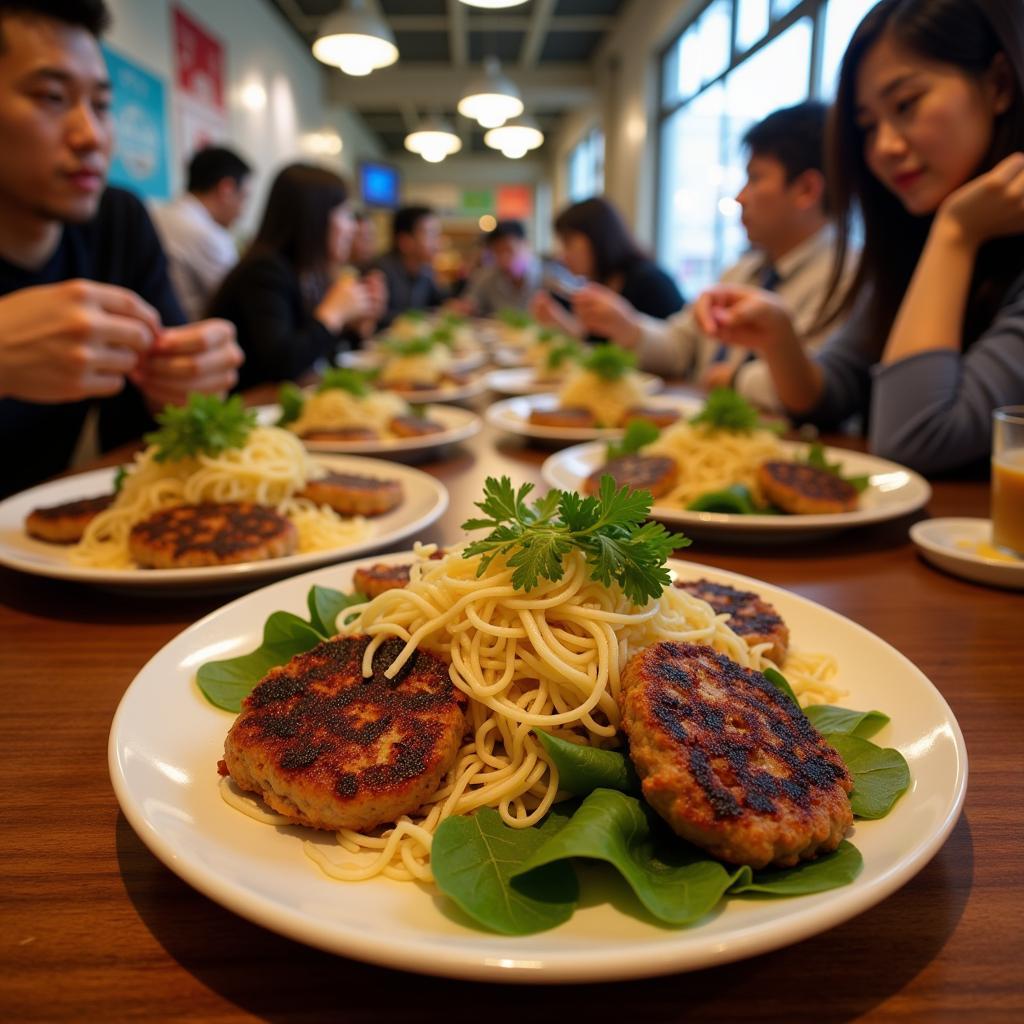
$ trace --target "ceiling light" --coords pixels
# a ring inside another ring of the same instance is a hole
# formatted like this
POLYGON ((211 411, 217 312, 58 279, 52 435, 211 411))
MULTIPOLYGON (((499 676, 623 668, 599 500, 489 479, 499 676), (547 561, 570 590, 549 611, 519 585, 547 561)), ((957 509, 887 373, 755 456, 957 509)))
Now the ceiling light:
POLYGON ((494 149, 501 150, 505 156, 514 159, 522 158, 529 151, 537 148, 544 142, 544 136, 532 118, 520 117, 487 131, 484 136, 484 143, 494 149))
POLYGON ((524 108, 518 90, 512 81, 501 74, 498 59, 489 56, 484 63, 485 75, 472 81, 458 104, 458 111, 465 116, 474 119, 485 128, 494 128, 504 123, 507 119, 519 116, 524 108))
POLYGON ((497 9, 513 7, 523 4, 527 0, 461 0, 462 3, 472 7, 488 9, 497 9))
POLYGON ((462 142, 445 121, 435 118, 428 118, 419 125, 416 130, 406 136, 404 142, 406 149, 419 155, 428 162, 439 163, 462 148, 462 142))
POLYGON ((363 76, 394 63, 399 56, 392 31, 376 9, 376 0, 347 0, 340 9, 323 21, 312 49, 314 56, 324 63, 338 67, 348 75, 363 76))

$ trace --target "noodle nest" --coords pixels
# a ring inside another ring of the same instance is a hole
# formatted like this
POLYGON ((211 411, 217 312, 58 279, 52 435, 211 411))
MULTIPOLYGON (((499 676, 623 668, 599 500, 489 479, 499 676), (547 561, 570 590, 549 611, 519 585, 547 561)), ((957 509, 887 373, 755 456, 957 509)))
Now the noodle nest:
MULTIPOLYGON (((528 593, 512 588, 512 570, 498 557, 478 576, 479 556, 465 559, 457 549, 436 561, 429 546, 420 548, 407 588, 388 591, 364 604, 347 608, 344 632, 371 636, 364 657, 364 674, 368 674, 374 653, 384 641, 395 636, 406 644, 385 674, 395 675, 418 648, 433 653, 449 664, 451 681, 468 696, 467 733, 454 765, 435 794, 414 813, 371 835, 344 829, 336 834, 343 854, 306 842, 305 851, 329 876, 347 881, 380 876, 431 881, 430 850, 433 833, 444 818, 493 807, 509 827, 529 827, 541 821, 559 795, 558 773, 532 730, 540 729, 572 742, 598 747, 618 747, 620 677, 631 655, 661 641, 705 643, 746 667, 760 670, 773 665, 764 655, 770 644, 750 648, 707 603, 674 586, 643 607, 634 606, 616 586, 607 587, 591 578, 582 552, 574 551, 565 558, 565 574, 559 582, 542 580, 528 593)), ((791 654, 783 668, 803 703, 835 698, 835 660, 828 657, 791 654)), ((265 812, 225 782, 221 784, 225 801, 260 820, 283 825, 288 819, 265 812)))
POLYGON ((300 440, 289 432, 275 427, 254 427, 242 447, 227 450, 215 456, 203 454, 179 460, 160 462, 156 459, 157 450, 153 445, 136 455, 113 505, 90 521, 80 542, 70 550, 70 558, 76 564, 103 569, 129 569, 135 567, 129 553, 129 534, 134 525, 162 509, 186 504, 250 502, 272 507, 297 527, 299 552, 319 551, 353 543, 367 536, 371 528, 361 517, 343 518, 329 508, 297 496, 310 480, 321 478, 326 471, 309 457, 300 440))

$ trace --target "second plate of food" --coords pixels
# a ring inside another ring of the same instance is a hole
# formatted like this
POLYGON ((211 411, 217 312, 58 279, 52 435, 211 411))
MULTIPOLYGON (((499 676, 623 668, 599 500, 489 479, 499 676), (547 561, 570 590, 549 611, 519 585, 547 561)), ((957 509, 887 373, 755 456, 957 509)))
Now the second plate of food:
MULTIPOLYGON (((624 426, 597 426, 592 423, 585 425, 574 423, 573 410, 560 410, 560 400, 557 394, 537 394, 514 397, 497 402, 488 407, 486 417, 489 423, 499 429, 522 436, 545 441, 577 442, 619 437, 623 432, 624 426), (564 417, 559 417, 559 412, 567 412, 564 417)), ((690 417, 701 409, 702 402, 698 399, 677 395, 652 397, 644 403, 643 410, 647 412, 657 411, 666 414, 677 414, 679 418, 690 417)))
MULTIPOLYGON (((409 453, 421 453, 447 445, 463 441, 477 434, 481 427, 480 417, 471 411, 450 405, 436 404, 423 407, 417 417, 402 417, 397 432, 391 427, 381 434, 369 428, 353 428, 323 429, 301 438, 307 449, 316 453, 373 455, 399 457, 409 453)), ((282 412, 279 405, 266 405, 256 408, 260 422, 269 425, 277 423, 282 412)))
MULTIPOLYGON (((756 542, 769 541, 792 542, 849 528, 881 522, 912 513, 925 505, 931 496, 930 485, 919 474, 901 465, 869 454, 829 447, 823 449, 824 459, 838 467, 844 477, 867 477, 866 485, 858 496, 857 507, 850 511, 810 514, 748 514, 691 510, 686 507, 690 497, 676 497, 686 484, 679 484, 667 494, 655 498, 651 518, 685 529, 690 534, 727 540, 756 542)), ((565 449, 548 458, 542 468, 543 479, 552 487, 582 491, 588 478, 599 471, 608 461, 605 443, 593 442, 565 449)), ((810 449, 806 443, 779 441, 777 458, 803 459, 810 449)))
POLYGON ((68 543, 49 543, 28 535, 25 522, 32 512, 111 493, 118 469, 110 467, 50 481, 13 496, 0 503, 0 564, 30 574, 144 593, 194 591, 228 592, 375 550, 423 533, 448 507, 448 494, 443 484, 417 469, 379 460, 353 456, 323 456, 316 459, 328 472, 368 477, 400 486, 402 499, 386 513, 364 519, 348 541, 275 557, 229 564, 168 568, 112 568, 76 563, 68 543))

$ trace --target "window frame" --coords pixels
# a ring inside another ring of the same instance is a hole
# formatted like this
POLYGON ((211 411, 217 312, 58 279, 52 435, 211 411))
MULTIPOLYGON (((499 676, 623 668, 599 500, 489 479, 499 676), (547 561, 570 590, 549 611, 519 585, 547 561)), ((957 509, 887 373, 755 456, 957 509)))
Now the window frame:
MULTIPOLYGON (((843 0, 800 0, 783 17, 776 17, 769 6, 769 29, 761 38, 744 50, 737 50, 736 43, 739 9, 738 0, 729 0, 731 11, 729 60, 726 68, 686 98, 675 96, 668 102, 666 88, 668 67, 677 54, 684 35, 696 25, 716 0, 706 0, 692 17, 658 53, 658 94, 654 173, 655 219, 653 236, 655 253, 661 254, 667 220, 662 211, 665 183, 665 124, 684 107, 692 103, 703 93, 724 80, 741 65, 772 43, 801 19, 809 17, 811 24, 811 45, 807 99, 821 99, 821 77, 824 46, 826 9, 829 3, 843 0)), ((724 229, 716 225, 716 234, 724 229)))

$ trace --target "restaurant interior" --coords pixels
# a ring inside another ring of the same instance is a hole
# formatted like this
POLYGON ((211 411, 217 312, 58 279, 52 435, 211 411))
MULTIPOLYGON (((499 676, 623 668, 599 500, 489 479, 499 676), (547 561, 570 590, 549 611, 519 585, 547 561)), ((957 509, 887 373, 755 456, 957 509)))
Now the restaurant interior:
POLYGON ((0 0, 0 703, 0 763, 9 782, 0 1019, 7 1021, 556 1021, 581 1012, 594 1021, 1024 1021, 1020 787, 1012 783, 1024 713, 1014 639, 1024 625, 1024 0, 0 0))

